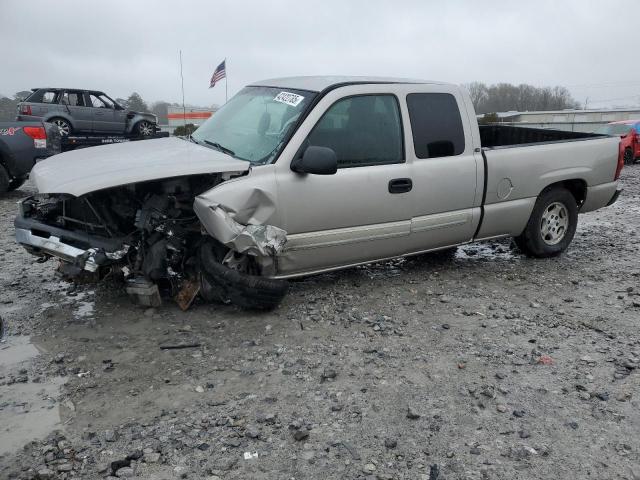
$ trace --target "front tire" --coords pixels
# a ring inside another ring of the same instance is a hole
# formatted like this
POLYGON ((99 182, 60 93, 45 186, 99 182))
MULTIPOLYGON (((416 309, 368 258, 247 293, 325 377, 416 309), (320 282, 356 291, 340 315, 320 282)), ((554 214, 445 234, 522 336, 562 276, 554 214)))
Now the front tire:
POLYGON ((61 136, 66 137, 64 136, 69 136, 72 132, 72 128, 70 123, 66 120, 62 118, 54 118, 49 120, 48 119, 48 123, 51 123, 57 126, 60 132, 61 136))
POLYGON ((558 255, 566 250, 574 237, 578 220, 578 207, 575 199, 569 191, 560 187, 555 187, 543 191, 536 201, 532 214, 523 233, 514 239, 517 246, 528 256, 539 258, 546 258, 558 255))
POLYGON ((134 132, 139 136, 144 137, 151 137, 154 133, 155 127, 153 123, 144 120, 137 122, 134 128, 134 132))
POLYGON ((271 310, 278 306, 288 291, 288 281, 271 279, 229 268, 221 263, 222 254, 225 248, 216 242, 207 240, 201 244, 200 251, 200 260, 203 292, 203 297, 208 301, 231 303, 242 308, 252 310, 271 310))

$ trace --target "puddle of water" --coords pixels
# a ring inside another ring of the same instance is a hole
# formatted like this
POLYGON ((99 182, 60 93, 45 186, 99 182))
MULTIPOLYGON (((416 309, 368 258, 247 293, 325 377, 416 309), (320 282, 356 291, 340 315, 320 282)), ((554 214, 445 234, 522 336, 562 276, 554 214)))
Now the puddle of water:
POLYGON ((406 262, 406 258, 401 258, 379 263, 369 264, 361 266, 355 267, 357 269, 364 272, 369 278, 373 279, 393 277, 401 275, 403 266, 406 262))
POLYGON ((509 243, 503 242, 481 242, 474 244, 466 245, 458 248, 456 252, 455 258, 461 260, 476 259, 478 258, 494 260, 512 260, 517 258, 518 256, 511 248, 509 243))
POLYGON ((73 313, 74 318, 79 319, 85 318, 89 318, 93 316, 95 307, 95 291, 93 290, 78 293, 75 298, 73 313))
MULTIPOLYGON (((3 385, 0 389, 0 455, 14 452, 30 441, 45 436, 56 428, 60 427, 60 415, 57 400, 60 388, 66 380, 61 377, 56 377, 40 383, 28 382, 3 385)), ((19 375, 19 370, 28 367, 29 362, 41 353, 30 341, 28 337, 23 336, 7 337, 0 344, 0 377, 6 379, 19 375)))
POLYGON ((24 336, 15 336, 13 337, 9 337, 5 340, 0 342, 0 373, 3 369, 7 369, 18 364, 35 357, 41 352, 31 343, 28 337, 24 336))
POLYGON ((60 427, 61 422, 59 410, 56 399, 60 388, 65 380, 60 376, 44 383, 33 383, 15 384, 8 386, 3 386, 0 395, 0 455, 17 451, 30 441, 44 437, 55 429, 60 427))

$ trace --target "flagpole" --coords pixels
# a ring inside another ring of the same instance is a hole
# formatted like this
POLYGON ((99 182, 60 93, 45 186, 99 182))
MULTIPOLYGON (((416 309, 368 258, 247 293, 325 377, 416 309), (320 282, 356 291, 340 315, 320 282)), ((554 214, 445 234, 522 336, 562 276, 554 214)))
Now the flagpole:
POLYGON ((224 61, 225 63, 225 103, 227 103, 228 99, 228 73, 226 61, 227 61, 226 57, 224 61))
POLYGON ((185 131, 185 135, 186 133, 186 111, 185 107, 184 86, 183 70, 182 57, 182 53, 181 48, 179 52, 180 58, 180 63, 181 83, 182 95, 183 117, 183 123, 185 131))

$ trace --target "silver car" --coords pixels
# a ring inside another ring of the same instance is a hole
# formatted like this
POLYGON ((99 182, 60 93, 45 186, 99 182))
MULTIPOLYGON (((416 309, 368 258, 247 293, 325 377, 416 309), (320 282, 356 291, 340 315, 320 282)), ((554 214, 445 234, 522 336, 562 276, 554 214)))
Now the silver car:
POLYGON ((618 179, 623 164, 618 138, 603 135, 489 125, 479 127, 469 94, 458 86, 417 80, 349 77, 301 77, 265 80, 244 88, 187 139, 170 138, 105 146, 59 154, 37 164, 30 175, 40 194, 23 201, 15 224, 17 241, 37 256, 60 258, 63 274, 102 277, 112 271, 126 279, 128 292, 146 305, 158 305, 161 291, 174 296, 184 308, 198 295, 209 301, 230 302, 248 308, 274 308, 286 293, 287 279, 489 239, 513 237, 524 254, 540 258, 558 255, 571 245, 580 214, 612 204, 619 194, 618 179))
POLYGON ((146 112, 136 112, 127 110, 103 92, 90 90, 55 88, 35 88, 28 97, 18 104, 17 121, 44 121, 57 125, 62 135, 69 135, 75 133, 120 134, 131 134, 141 136, 151 136, 156 132, 157 118, 154 114, 146 112))

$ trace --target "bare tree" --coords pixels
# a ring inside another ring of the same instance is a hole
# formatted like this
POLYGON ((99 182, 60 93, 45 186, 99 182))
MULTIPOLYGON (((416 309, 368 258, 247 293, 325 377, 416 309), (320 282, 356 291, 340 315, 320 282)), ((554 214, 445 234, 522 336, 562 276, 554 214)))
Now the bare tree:
POLYGON ((570 92, 564 87, 558 86, 541 88, 526 84, 515 85, 507 83, 492 84, 488 86, 480 82, 475 82, 464 85, 468 90, 477 113, 481 114, 493 112, 522 111, 559 110, 570 108, 578 108, 579 104, 571 96, 570 92))

